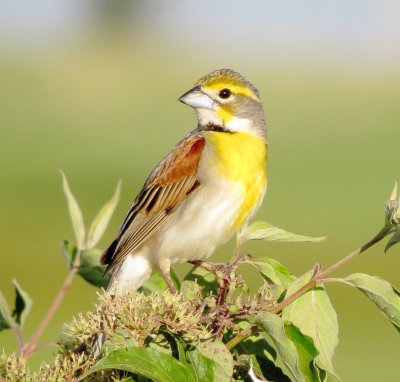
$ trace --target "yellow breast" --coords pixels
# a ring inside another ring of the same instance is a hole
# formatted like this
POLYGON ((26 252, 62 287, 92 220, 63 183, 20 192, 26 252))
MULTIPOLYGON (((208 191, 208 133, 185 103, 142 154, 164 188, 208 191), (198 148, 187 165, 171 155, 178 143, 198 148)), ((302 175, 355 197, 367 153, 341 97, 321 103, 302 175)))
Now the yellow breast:
POLYGON ((266 166, 267 156, 267 143, 263 138, 247 132, 228 133, 222 132, 206 132, 207 141, 212 145, 215 156, 212 165, 216 167, 216 170, 219 175, 241 186, 244 195, 243 202, 239 209, 237 217, 232 226, 234 230, 239 229, 247 220, 261 201, 262 196, 264 195, 267 178, 266 166))

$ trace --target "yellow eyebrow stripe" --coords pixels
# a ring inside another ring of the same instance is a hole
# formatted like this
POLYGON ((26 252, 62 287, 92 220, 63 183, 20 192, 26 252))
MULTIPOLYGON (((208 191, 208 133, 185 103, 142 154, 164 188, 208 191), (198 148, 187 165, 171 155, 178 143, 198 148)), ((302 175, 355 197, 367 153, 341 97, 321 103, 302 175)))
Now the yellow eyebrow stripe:
POLYGON ((249 97, 257 101, 259 101, 259 99, 256 94, 255 94, 247 87, 245 87, 240 85, 236 85, 228 82, 216 82, 218 83, 213 83, 209 85, 205 85, 204 88, 206 89, 219 91, 225 88, 227 88, 231 90, 233 94, 235 94, 249 97))

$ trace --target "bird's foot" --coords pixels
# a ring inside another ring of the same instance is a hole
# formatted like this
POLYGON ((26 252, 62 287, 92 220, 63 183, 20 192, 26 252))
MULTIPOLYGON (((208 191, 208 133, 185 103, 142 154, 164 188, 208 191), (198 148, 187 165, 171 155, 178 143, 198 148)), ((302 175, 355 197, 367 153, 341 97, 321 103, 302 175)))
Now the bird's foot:
POLYGON ((236 259, 233 263, 211 263, 205 262, 201 260, 191 261, 188 262, 194 265, 194 266, 202 268, 209 272, 214 274, 216 278, 218 289, 217 305, 220 306, 224 304, 227 294, 229 290, 229 285, 232 279, 232 273, 234 273, 238 266, 250 258, 250 254, 243 254, 236 259))
POLYGON ((165 259, 159 264, 159 268, 163 277, 167 284, 171 292, 171 293, 175 294, 177 291, 172 279, 170 273, 171 264, 169 259, 165 259))
POLYGON ((235 261, 231 263, 214 263, 206 262, 201 260, 187 261, 196 267, 199 267, 217 276, 218 271, 223 274, 229 274, 234 271, 244 262, 251 258, 251 254, 241 254, 235 261))
POLYGON ((177 290, 172 280, 169 272, 163 273, 165 272, 161 272, 163 277, 167 284, 171 292, 171 293, 175 294, 177 291, 177 290))

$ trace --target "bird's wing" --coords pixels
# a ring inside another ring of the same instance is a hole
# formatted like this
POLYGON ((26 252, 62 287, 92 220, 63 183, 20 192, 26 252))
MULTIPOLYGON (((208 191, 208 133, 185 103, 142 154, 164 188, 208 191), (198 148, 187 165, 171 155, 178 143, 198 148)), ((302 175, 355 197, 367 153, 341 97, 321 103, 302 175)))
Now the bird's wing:
POLYGON ((194 134, 188 136, 183 140, 164 158, 150 175, 127 215, 115 240, 103 254, 101 260, 102 264, 108 264, 108 269, 112 269, 123 262, 126 256, 146 241, 168 218, 173 212, 200 184, 196 176, 197 167, 206 142, 203 136, 194 134))

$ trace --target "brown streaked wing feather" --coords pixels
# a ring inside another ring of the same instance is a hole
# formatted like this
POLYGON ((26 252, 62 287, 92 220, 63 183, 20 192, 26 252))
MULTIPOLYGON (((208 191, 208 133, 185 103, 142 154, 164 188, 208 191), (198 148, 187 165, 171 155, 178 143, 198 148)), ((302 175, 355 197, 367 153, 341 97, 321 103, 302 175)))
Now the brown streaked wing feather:
POLYGON ((174 148, 160 163, 150 175, 135 201, 122 225, 117 238, 103 254, 101 262, 108 265, 108 269, 112 269, 122 262, 127 255, 132 252, 147 240, 169 217, 172 213, 200 184, 196 176, 197 167, 205 144, 205 138, 200 135, 189 135, 174 148))

